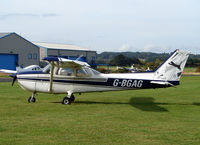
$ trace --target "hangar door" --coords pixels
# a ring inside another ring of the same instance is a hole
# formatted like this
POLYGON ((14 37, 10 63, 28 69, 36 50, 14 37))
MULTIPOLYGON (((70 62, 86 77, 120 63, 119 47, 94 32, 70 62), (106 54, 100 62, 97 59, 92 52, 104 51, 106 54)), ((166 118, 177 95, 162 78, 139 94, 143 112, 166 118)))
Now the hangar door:
POLYGON ((16 70, 16 64, 18 64, 18 55, 14 54, 0 54, 0 69, 3 69, 16 70))

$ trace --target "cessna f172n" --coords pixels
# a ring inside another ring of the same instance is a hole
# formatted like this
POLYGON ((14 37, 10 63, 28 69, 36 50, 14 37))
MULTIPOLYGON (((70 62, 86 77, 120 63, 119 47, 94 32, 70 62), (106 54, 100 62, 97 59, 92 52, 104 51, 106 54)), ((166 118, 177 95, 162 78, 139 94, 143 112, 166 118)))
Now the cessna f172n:
POLYGON ((28 102, 36 102, 35 95, 40 92, 54 94, 66 94, 68 95, 62 99, 62 104, 70 104, 75 101, 74 93, 93 92, 97 91, 100 92, 104 91, 127 90, 158 88, 164 88, 179 85, 180 78, 185 65, 188 58, 189 54, 188 52, 177 49, 170 55, 168 59, 161 64, 157 69, 151 72, 138 72, 122 74, 103 74, 98 72, 90 67, 87 63, 76 60, 71 60, 63 58, 55 57, 47 57, 42 59, 49 62, 47 66, 40 71, 24 71, 13 74, 14 80, 18 80, 19 85, 25 90, 32 92, 32 96, 28 98, 28 102))

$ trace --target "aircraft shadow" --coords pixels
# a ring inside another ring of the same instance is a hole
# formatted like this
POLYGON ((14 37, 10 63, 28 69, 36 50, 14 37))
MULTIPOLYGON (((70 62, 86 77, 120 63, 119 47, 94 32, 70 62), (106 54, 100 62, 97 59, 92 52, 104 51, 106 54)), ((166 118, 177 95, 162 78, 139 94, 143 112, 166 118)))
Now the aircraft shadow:
POLYGON ((169 105, 166 103, 158 103, 154 102, 154 98, 150 97, 134 97, 130 99, 130 105, 134 107, 143 111, 154 112, 168 112, 168 110, 163 107, 159 106, 160 105, 169 105))
POLYGON ((168 110, 164 108, 159 106, 160 105, 162 105, 162 103, 156 103, 154 102, 154 98, 148 97, 140 97, 136 98, 132 98, 131 97, 130 102, 126 103, 120 102, 103 102, 87 101, 77 101, 74 103, 79 104, 125 104, 130 105, 135 108, 139 109, 143 111, 156 112, 168 112, 168 110))
MULTIPOLYGON (((154 103, 155 99, 151 97, 134 97, 132 98, 131 98, 129 102, 125 103, 121 102, 106 102, 90 101, 82 101, 78 100, 73 103, 78 104, 109 104, 107 105, 116 104, 122 104, 131 105, 133 107, 143 111, 152 112, 170 112, 165 108, 160 106, 163 105, 195 105, 200 106, 200 103, 195 103, 197 102, 193 103, 165 103, 155 102, 154 103)), ((59 104, 62 102, 50 102, 53 103, 59 103, 59 104)))
POLYGON ((194 102, 193 105, 200 106, 200 103, 198 103, 194 102))
POLYGON ((156 112, 168 112, 168 110, 158 105, 167 105, 164 103, 158 103, 154 102, 154 98, 148 97, 133 97, 133 99, 132 97, 128 103, 118 102, 103 102, 87 101, 77 101, 74 103, 81 104, 125 104, 130 105, 135 108, 139 109, 143 111, 156 112))

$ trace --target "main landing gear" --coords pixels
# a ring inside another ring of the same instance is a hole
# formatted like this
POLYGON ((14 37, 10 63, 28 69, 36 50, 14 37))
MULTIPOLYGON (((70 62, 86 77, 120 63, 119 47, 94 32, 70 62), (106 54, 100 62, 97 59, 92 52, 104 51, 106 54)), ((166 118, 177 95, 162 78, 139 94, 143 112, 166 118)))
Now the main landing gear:
POLYGON ((75 99, 74 95, 69 93, 69 95, 63 98, 62 103, 62 104, 66 105, 70 104, 75 101, 75 99))
MULTIPOLYGON (((75 97, 74 97, 73 93, 70 93, 69 91, 68 96, 64 97, 62 101, 62 104, 67 105, 68 105, 75 101, 75 97)), ((35 103, 36 101, 36 97, 35 99, 36 92, 32 93, 32 96, 29 97, 28 100, 29 103, 35 103)))
POLYGON ((36 93, 35 92, 31 94, 33 95, 29 97, 28 100, 29 103, 35 103, 36 102, 36 98, 35 97, 36 93))

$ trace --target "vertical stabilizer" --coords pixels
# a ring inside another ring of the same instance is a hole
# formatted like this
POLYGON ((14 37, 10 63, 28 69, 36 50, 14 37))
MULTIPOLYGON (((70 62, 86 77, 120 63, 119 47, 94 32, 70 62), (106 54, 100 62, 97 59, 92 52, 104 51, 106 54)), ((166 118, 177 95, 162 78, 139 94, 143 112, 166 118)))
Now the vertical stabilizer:
POLYGON ((155 73, 154 80, 158 80, 173 81, 179 81, 182 73, 184 69, 186 63, 189 56, 189 52, 177 49, 177 50, 173 52, 169 58, 155 70, 155 73))

